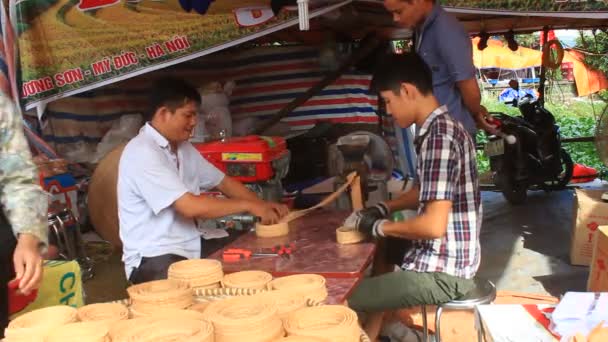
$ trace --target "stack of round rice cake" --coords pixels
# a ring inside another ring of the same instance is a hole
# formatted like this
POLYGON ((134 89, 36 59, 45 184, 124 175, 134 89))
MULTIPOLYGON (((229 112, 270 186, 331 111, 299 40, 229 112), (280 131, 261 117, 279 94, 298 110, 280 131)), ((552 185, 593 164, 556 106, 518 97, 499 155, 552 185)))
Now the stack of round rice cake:
POLYGON ((77 310, 70 306, 62 305, 43 308, 32 311, 24 314, 11 321, 4 332, 6 342, 43 342, 46 338, 48 333, 58 327, 77 321, 77 310))
POLYGON ((213 259, 189 259, 173 263, 168 270, 168 278, 185 282, 189 284, 192 289, 203 288, 219 288, 224 275, 221 262, 213 259))
POLYGON ((187 283, 175 280, 168 279, 166 280, 160 280, 143 283, 129 287, 127 291, 131 300, 131 312, 136 316, 146 315, 166 308, 175 309, 184 309, 192 305, 194 301, 192 290, 187 283))
POLYGON ((204 313, 205 318, 212 323, 214 328, 215 342, 271 342, 285 335, 282 322, 277 313, 277 308, 275 304, 271 302, 255 296, 248 297, 236 297, 211 303, 204 313))

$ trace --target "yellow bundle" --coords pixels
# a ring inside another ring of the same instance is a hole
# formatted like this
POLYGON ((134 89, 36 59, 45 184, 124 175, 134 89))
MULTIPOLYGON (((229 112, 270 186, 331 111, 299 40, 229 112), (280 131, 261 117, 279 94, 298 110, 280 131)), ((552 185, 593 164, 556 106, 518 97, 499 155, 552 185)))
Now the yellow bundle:
POLYGON ((168 268, 168 279, 172 279, 185 282, 189 284, 191 288, 219 288, 224 275, 221 262, 213 259, 191 259, 189 260, 185 260, 174 263, 168 268))
POLYGON ((227 288, 236 288, 259 289, 266 289, 268 284, 273 278, 271 274, 267 272, 261 271, 252 270, 250 271, 243 271, 229 274, 225 275, 222 281, 222 285, 227 288))
POLYGON ((118 327, 113 327, 110 332, 112 342, 171 342, 176 341, 199 342, 213 342, 213 327, 208 321, 185 318, 155 318, 139 318, 124 322, 130 322, 133 324, 123 324, 118 327))
POLYGON ((202 301, 200 302, 196 302, 187 309, 189 310, 196 311, 202 313, 204 312, 211 302, 207 301, 202 301))
POLYGON ((239 342, 243 341, 254 342, 271 342, 278 338, 284 336, 282 323, 277 314, 277 309, 274 304, 257 297, 238 297, 211 303, 204 312, 205 318, 213 324, 215 335, 215 342, 239 342))
POLYGON ((328 340, 315 337, 297 336, 289 336, 273 341, 276 342, 329 342, 328 340))
POLYGON ((290 292, 296 294, 303 295, 306 299, 310 299, 317 302, 322 302, 327 298, 328 294, 326 286, 326 281, 323 276, 312 274, 299 274, 273 279, 268 286, 270 290, 281 290, 290 292))
POLYGON ((11 321, 5 331, 5 342, 11 342, 26 341, 30 342, 43 341, 48 332, 59 326, 77 321, 77 310, 71 306, 61 305, 48 307, 32 311, 24 314, 11 321))
POLYGON ((136 312, 141 315, 145 315, 158 310, 168 308, 182 309, 192 305, 194 301, 192 291, 188 284, 183 282, 167 279, 148 282, 132 286, 127 289, 131 302, 131 308, 132 312, 136 312))
POLYGON ((288 317, 284 325, 288 335, 313 337, 322 338, 334 342, 358 342, 360 338, 360 327, 359 327, 356 313, 352 310, 345 306, 337 305, 324 305, 326 306, 309 307, 292 312, 288 317))
POLYGON ((255 295, 255 297, 258 297, 262 300, 270 302, 275 304, 277 308, 277 313, 279 317, 283 321, 287 319, 288 315, 292 312, 300 309, 306 307, 306 298, 301 294, 288 291, 280 290, 274 290, 255 295))
POLYGON ((110 341, 108 333, 109 331, 110 322, 106 321, 91 321, 87 322, 80 322, 72 323, 57 327, 50 332, 44 342, 80 342, 84 341, 89 342, 108 342, 110 341))
POLYGON ((92 321, 110 321, 125 320, 129 318, 129 309, 125 305, 117 303, 98 303, 94 304, 90 304, 82 307, 77 310, 77 315, 79 320, 83 322, 92 321))
POLYGON ((190 309, 181 309, 165 308, 161 308, 156 310, 151 310, 145 313, 140 313, 134 310, 131 311, 132 317, 135 318, 145 317, 156 318, 164 318, 179 319, 179 318, 200 320, 204 320, 202 312, 190 309))

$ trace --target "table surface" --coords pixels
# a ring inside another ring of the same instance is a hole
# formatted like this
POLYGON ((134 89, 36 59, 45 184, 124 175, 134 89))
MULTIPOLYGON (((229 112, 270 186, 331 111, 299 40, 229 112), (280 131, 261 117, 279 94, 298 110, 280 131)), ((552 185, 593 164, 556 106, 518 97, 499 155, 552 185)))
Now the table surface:
POLYGON ((222 248, 209 256, 211 258, 222 261, 223 265, 224 272, 229 273, 246 270, 260 270, 268 272, 275 276, 309 273, 322 275, 328 278, 361 278, 364 271, 371 262, 375 251, 375 244, 371 242, 365 242, 357 244, 341 245, 336 242, 335 231, 342 223, 348 214, 348 212, 321 209, 291 222, 288 236, 273 238, 258 238, 254 232, 248 232, 223 248, 244 248, 256 252, 266 251, 276 245, 293 243, 295 247, 290 259, 275 257, 253 258, 249 260, 241 260, 233 262, 223 262, 222 258, 222 248))
POLYGON ((362 278, 326 278, 326 285, 328 292, 328 297, 325 302, 328 304, 343 304, 350 296, 362 278))

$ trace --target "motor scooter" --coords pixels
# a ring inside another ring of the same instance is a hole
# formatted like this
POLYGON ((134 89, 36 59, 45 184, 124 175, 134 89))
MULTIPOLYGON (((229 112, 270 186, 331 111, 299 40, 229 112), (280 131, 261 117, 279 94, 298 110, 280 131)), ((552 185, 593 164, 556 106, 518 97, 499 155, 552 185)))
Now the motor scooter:
POLYGON ((488 142, 484 147, 484 151, 490 160, 490 167, 494 183, 500 190, 507 201, 513 204, 521 204, 525 202, 528 190, 537 190, 552 191, 564 189, 571 180, 573 171, 573 163, 571 157, 561 146, 561 139, 559 127, 555 122, 554 116, 544 107, 530 97, 520 98, 517 105, 522 116, 511 116, 497 112, 490 113, 497 128, 497 134, 489 136, 488 142))

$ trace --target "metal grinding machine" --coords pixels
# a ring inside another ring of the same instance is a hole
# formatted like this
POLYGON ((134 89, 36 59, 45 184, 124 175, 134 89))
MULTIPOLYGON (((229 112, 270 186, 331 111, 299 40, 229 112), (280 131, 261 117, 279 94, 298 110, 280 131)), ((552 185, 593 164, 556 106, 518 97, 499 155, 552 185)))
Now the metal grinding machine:
MULTIPOLYGON (((228 139, 223 139, 206 143, 197 143, 193 144, 203 157, 227 175, 238 180, 264 200, 278 202, 282 201, 283 191, 281 180, 288 174, 290 159, 290 153, 287 147, 285 139, 281 137, 272 137, 251 135, 243 137, 236 137, 228 139)), ((213 220, 206 220, 205 226, 224 229, 229 228, 240 230, 250 230, 254 225, 257 218, 248 214, 233 215, 213 220)), ((219 193, 212 192, 208 195, 223 196, 219 193)))
MULTIPOLYGON (((329 163, 334 163, 330 167, 336 174, 334 185, 334 189, 338 189, 343 184, 347 181, 347 175, 355 170, 360 176, 363 202, 368 206, 388 199, 388 189, 387 182, 391 178, 394 165, 394 159, 392 151, 389 146, 383 138, 370 132, 364 131, 358 131, 339 138, 335 146, 336 151, 333 154, 337 157, 329 159, 329 163)), ((351 206, 351 202, 348 194, 342 194, 337 201, 337 208, 343 210, 352 210, 351 206)))

